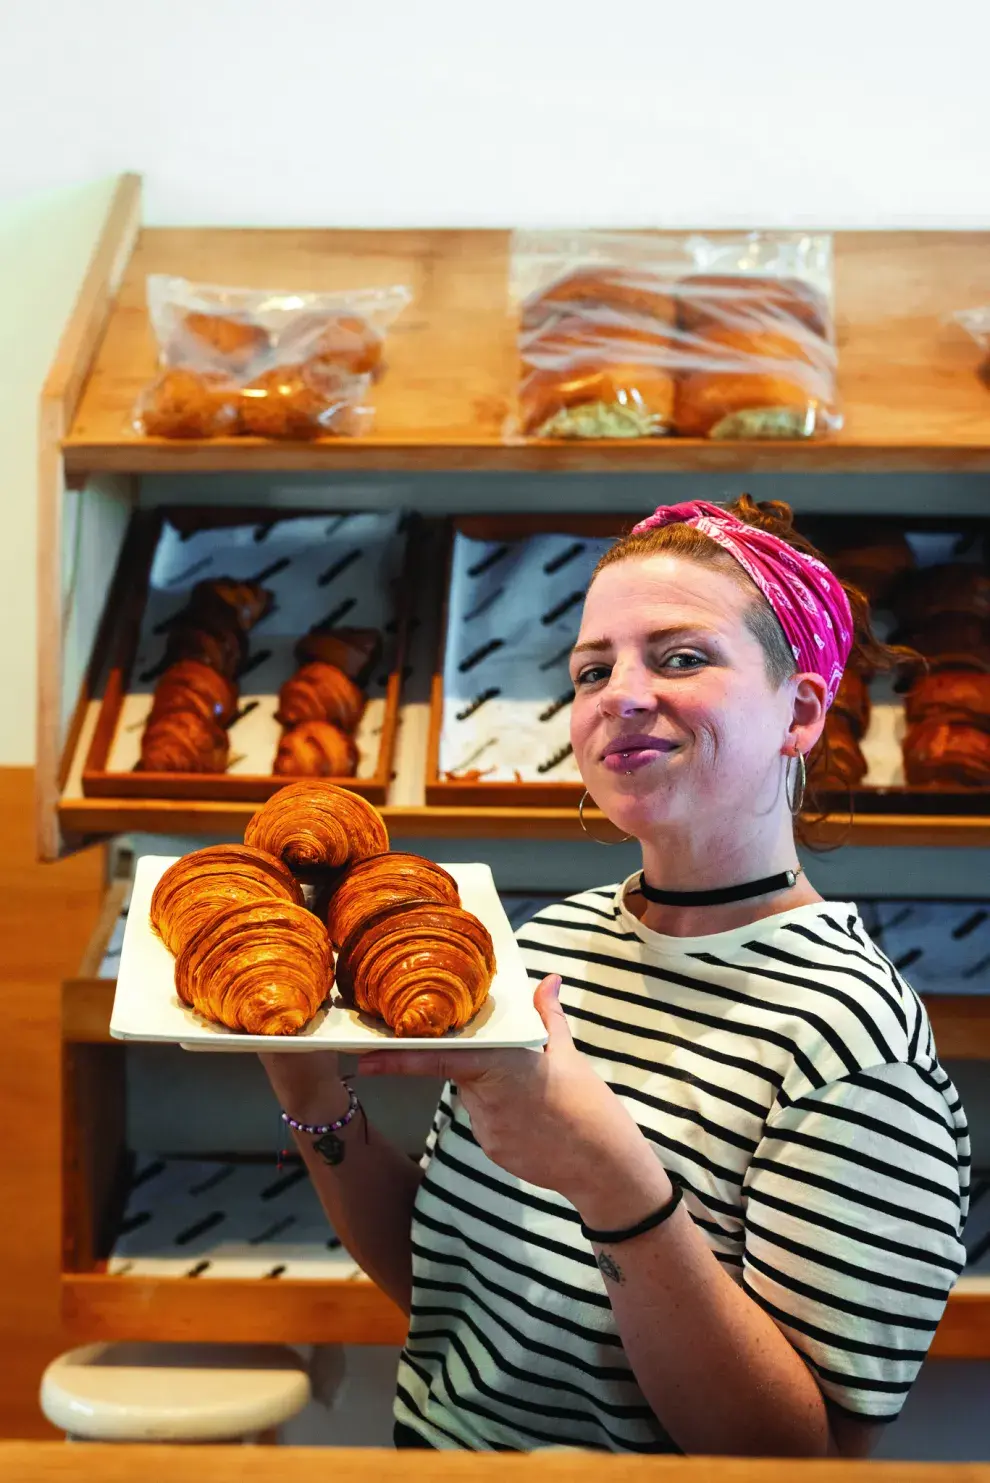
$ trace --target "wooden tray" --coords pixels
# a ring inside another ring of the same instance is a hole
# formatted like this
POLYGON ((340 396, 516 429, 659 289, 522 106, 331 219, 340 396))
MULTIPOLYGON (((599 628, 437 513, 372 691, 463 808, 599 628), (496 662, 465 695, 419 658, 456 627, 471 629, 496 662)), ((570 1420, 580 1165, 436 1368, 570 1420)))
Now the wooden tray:
MULTIPOLYGON (((102 697, 99 715, 82 773, 82 789, 85 796, 231 802, 262 802, 295 778, 267 773, 211 773, 151 772, 109 769, 113 748, 138 649, 154 556, 167 519, 185 534, 221 526, 274 523, 269 510, 201 507, 178 507, 137 513, 121 556, 124 581, 118 617, 111 645, 112 657, 102 697)), ((395 634, 392 660, 385 688, 383 718, 373 775, 327 779, 376 803, 384 803, 391 778, 408 634, 408 595, 416 542, 414 530, 398 537, 406 541, 394 614, 395 634)), ((289 511, 279 512, 278 521, 300 517, 323 517, 333 512, 289 511)))
POLYGON ((440 774, 440 750, 444 703, 444 680, 454 539, 458 533, 477 540, 517 540, 531 535, 548 533, 613 539, 632 523, 630 515, 575 515, 546 513, 532 515, 484 516, 461 518, 451 521, 444 572, 444 598, 437 663, 432 677, 425 794, 427 805, 469 806, 518 806, 576 808, 585 789, 579 781, 491 781, 454 778, 440 774))

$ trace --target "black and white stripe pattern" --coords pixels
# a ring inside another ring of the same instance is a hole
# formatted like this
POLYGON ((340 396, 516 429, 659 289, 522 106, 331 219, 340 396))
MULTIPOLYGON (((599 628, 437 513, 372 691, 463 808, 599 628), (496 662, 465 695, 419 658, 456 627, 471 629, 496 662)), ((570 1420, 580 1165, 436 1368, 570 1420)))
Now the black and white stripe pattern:
MULTIPOLYGON (((684 1191, 687 1208, 725 1270, 773 1317, 808 1362, 830 1401, 859 1416, 891 1420, 903 1404, 966 1256, 960 1238, 968 1202, 969 1140, 960 1098, 937 1060, 927 1016, 915 993, 867 936, 855 907, 845 902, 808 905, 714 937, 673 939, 647 931, 622 905, 623 887, 594 890, 545 908, 518 933, 534 981, 554 971, 563 977, 561 1000, 576 1042, 624 1103, 684 1191)), ((412 1322, 400 1369, 395 1415, 437 1447, 519 1449, 564 1442, 615 1451, 675 1451, 626 1364, 605 1287, 571 1206, 555 1193, 526 1185, 490 1163, 477 1144, 455 1087, 448 1085, 433 1123, 413 1225, 414 1267, 412 1322)))

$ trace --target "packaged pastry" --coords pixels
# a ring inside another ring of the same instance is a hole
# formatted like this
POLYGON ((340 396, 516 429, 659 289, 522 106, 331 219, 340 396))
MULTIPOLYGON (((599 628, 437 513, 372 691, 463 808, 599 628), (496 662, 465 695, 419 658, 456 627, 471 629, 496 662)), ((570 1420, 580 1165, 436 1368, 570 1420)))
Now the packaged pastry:
POLYGON ((750 234, 741 238, 672 237, 657 233, 590 232, 516 232, 510 260, 510 294, 518 315, 520 376, 516 430, 529 437, 620 438, 671 435, 713 439, 809 438, 841 427, 836 391, 836 355, 831 311, 832 269, 831 238, 793 234, 750 234))
POLYGON ((185 439, 238 436, 299 440, 356 434, 367 429, 373 414, 367 400, 372 381, 383 374, 387 329, 412 297, 403 285, 334 293, 257 290, 189 282, 181 278, 152 274, 147 283, 149 313, 159 348, 159 374, 141 393, 135 409, 135 427, 148 436, 185 439))

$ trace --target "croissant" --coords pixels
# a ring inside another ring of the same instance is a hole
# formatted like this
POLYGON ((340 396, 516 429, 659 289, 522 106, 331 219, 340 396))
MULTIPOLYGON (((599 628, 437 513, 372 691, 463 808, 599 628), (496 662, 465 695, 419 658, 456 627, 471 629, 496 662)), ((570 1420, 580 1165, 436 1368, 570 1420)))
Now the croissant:
POLYGON ((247 638, 232 608, 225 614, 218 610, 198 614, 195 621, 181 614, 170 630, 166 648, 165 661, 168 666, 184 659, 194 659, 213 668, 229 679, 234 679, 247 657, 247 638))
POLYGON ((203 357, 234 372, 243 372, 255 358, 265 353, 270 347, 269 335, 262 325, 237 315, 190 312, 183 317, 178 345, 174 353, 186 358, 203 357))
POLYGON ((829 714, 829 719, 844 719, 857 740, 863 737, 868 727, 871 711, 871 704, 869 691, 863 677, 853 669, 846 669, 841 680, 829 714))
POLYGON ((913 684, 906 697, 905 712, 909 727, 932 719, 981 727, 990 732, 990 674, 976 670, 957 670, 945 668, 924 675, 913 684))
POLYGON ((460 907, 428 903, 407 903, 387 908, 364 920, 342 946, 338 959, 338 984, 345 1001, 361 1011, 382 1018, 397 1036, 438 1036, 467 1024, 479 1010, 489 991, 496 967, 492 941, 481 921, 460 907))
POLYGON ((378 630, 367 628, 341 628, 323 630, 312 629, 297 642, 294 653, 301 666, 310 661, 318 661, 335 666, 356 682, 360 683, 378 660, 382 649, 382 636, 378 630))
POLYGON ((284 863, 261 851, 233 844, 204 847, 179 859, 164 872, 153 893, 150 909, 151 926, 174 955, 204 927, 214 921, 222 908, 270 899, 289 901, 300 906, 304 904, 302 889, 284 863))
POLYGON ((777 329, 785 331, 796 321, 818 336, 827 336, 830 317, 827 302, 811 285, 793 278, 771 278, 743 275, 694 275, 682 279, 676 286, 679 322, 684 331, 695 332, 713 326, 727 326, 746 329, 777 329))
POLYGON ((335 725, 324 721, 308 721, 292 727, 283 733, 278 746, 273 766, 274 775, 286 776, 347 777, 355 773, 358 761, 358 751, 352 737, 335 725))
POLYGON ((305 721, 316 720, 330 722, 346 731, 352 731, 360 718, 365 703, 362 691, 343 671, 330 664, 314 661, 303 666, 281 686, 276 720, 287 727, 305 721))
POLYGON ((868 768, 856 736, 845 716, 829 714, 822 742, 813 755, 811 766, 811 779, 815 787, 827 790, 846 791, 858 785, 866 775, 868 768))
POLYGON ((443 868, 431 861, 416 855, 396 851, 367 858, 350 866, 334 890, 327 912, 327 924, 332 943, 338 948, 366 920, 387 907, 410 902, 435 902, 459 907, 461 903, 456 882, 443 868))
POLYGON ((833 569, 839 577, 862 591, 872 605, 885 605, 896 585, 914 566, 914 553, 903 532, 883 525, 868 526, 865 535, 860 535, 856 546, 840 549, 830 558, 833 569))
POLYGON ((350 403, 353 382, 323 362, 307 362, 280 365, 266 371, 242 389, 239 412, 240 430, 245 434, 274 439, 304 440, 316 438, 332 433, 349 431, 350 403))
POLYGON ((990 618, 990 573, 974 563, 951 562, 919 569, 909 573, 894 595, 892 606, 903 627, 926 622, 935 613, 969 614, 984 619, 990 618))
POLYGON ((330 315, 313 313, 301 317, 286 330, 280 341, 280 352, 337 367, 353 375, 374 373, 380 370, 383 355, 384 337, 370 322, 360 315, 339 313, 330 315))
POLYGON ((232 681, 215 669, 195 659, 186 659, 178 662, 167 669, 157 683, 149 721, 156 720, 165 715, 180 711, 191 711, 221 726, 229 725, 237 710, 238 692, 232 681))
POLYGON ((175 980, 178 997, 203 1017, 248 1034, 294 1035, 312 1019, 331 991, 334 979, 333 959, 327 931, 317 916, 293 901, 268 901, 221 907, 201 930, 183 945, 176 961, 175 980))
POLYGON ((216 773, 225 771, 229 749, 228 733, 210 719, 192 711, 178 711, 159 715, 146 723, 141 742, 141 755, 136 770, 154 772, 216 773))
POLYGON ((520 336, 520 354, 524 369, 550 369, 559 371, 589 362, 601 364, 603 360, 652 362, 664 367, 667 363, 672 342, 670 327, 655 319, 617 310, 607 306, 582 307, 582 312, 553 318, 535 330, 520 336))
POLYGON ((930 719, 910 728, 902 744, 906 779, 913 785, 939 785, 986 786, 990 783, 990 732, 976 726, 937 719, 930 719))
POLYGON ((238 395, 236 387, 222 376, 212 373, 201 374, 181 367, 162 372, 143 392, 139 406, 139 418, 142 431, 148 436, 181 439, 197 439, 210 438, 236 432, 238 413, 238 395))
POLYGON ((831 405, 832 389, 824 346, 819 354, 808 337, 802 341, 779 333, 722 329, 709 332, 697 348, 698 359, 704 359, 704 368, 687 372, 678 382, 675 421, 678 434, 691 437, 807 436, 814 432, 822 409, 831 405))
POLYGON ((632 311, 672 326, 676 317, 676 304, 665 281, 648 270, 621 266, 601 265, 571 271, 527 298, 522 306, 521 323, 524 330, 536 328, 561 311, 561 306, 594 305, 607 305, 632 311))
POLYGON ((930 668, 943 667, 990 670, 990 620, 971 613, 941 611, 929 614, 913 625, 897 630, 896 641, 900 644, 905 644, 922 654, 928 662, 930 668))
POLYGON ((256 582, 247 582, 227 577, 198 582, 192 589, 188 606, 190 621, 195 625, 198 619, 208 623, 218 619, 221 624, 233 614, 238 626, 246 633, 268 612, 273 600, 272 593, 256 582))
POLYGON ((245 831, 245 844, 277 856, 293 869, 312 869, 344 866, 355 860, 388 851, 389 843, 385 822, 375 808, 360 796, 326 781, 314 779, 288 784, 273 795, 251 818, 245 831))

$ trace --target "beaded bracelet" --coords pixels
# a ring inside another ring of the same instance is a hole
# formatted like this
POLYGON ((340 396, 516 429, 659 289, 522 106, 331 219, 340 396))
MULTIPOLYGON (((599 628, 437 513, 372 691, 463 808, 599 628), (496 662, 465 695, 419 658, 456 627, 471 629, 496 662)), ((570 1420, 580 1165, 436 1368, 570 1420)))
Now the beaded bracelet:
POLYGON ((359 1099, 354 1091, 348 1084, 344 1083, 349 1095, 349 1106, 343 1116, 334 1122, 322 1125, 311 1125, 298 1121, 282 1110, 280 1115, 283 1122, 294 1131, 316 1136, 323 1136, 330 1133, 335 1133, 348 1125, 360 1109, 359 1099))

